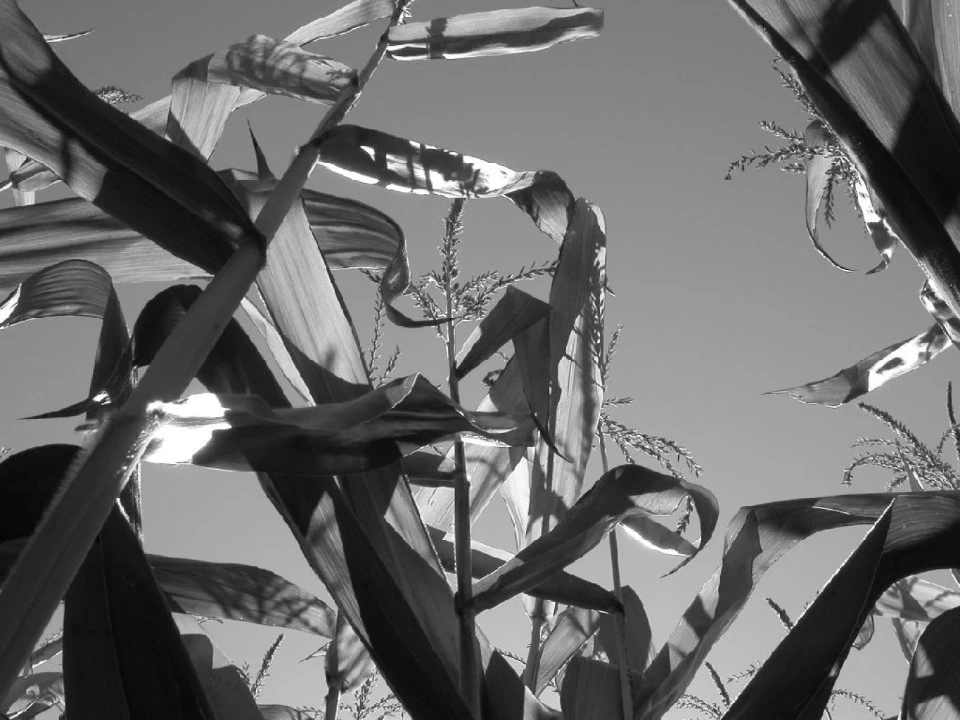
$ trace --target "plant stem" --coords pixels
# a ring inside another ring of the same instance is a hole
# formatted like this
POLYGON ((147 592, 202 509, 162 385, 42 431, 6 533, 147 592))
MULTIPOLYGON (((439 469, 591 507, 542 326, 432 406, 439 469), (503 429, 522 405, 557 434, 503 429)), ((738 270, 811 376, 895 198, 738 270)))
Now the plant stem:
MULTIPOLYGON (((116 500, 145 451, 157 423, 147 410, 152 401, 177 399, 197 373, 266 261, 266 248, 302 190, 319 154, 318 139, 354 106, 363 88, 386 53, 386 32, 366 65, 324 116, 310 140, 299 151, 254 223, 264 238, 245 238, 167 339, 125 405, 109 417, 72 466, 32 537, 0 590, 0 692, 5 697, 75 575, 116 500)), ((390 26, 401 21, 403 3, 398 3, 390 26)))
MULTIPOLYGON (((472 570, 470 504, 470 487, 465 466, 465 453, 462 439, 458 436, 454 439, 455 462, 454 477, 455 543, 455 557, 457 580, 460 656, 460 690, 474 718, 479 719, 481 715, 478 656, 475 637, 475 612, 466 606, 472 596, 472 570)), ((444 272, 444 289, 447 319, 446 346, 450 398, 456 403, 460 404, 459 382, 456 374, 456 352, 455 327, 450 272, 444 272)))
MULTIPOLYGON (((634 714, 633 707, 632 689, 630 685, 628 661, 625 648, 624 640, 626 636, 626 622, 625 611, 614 613, 617 627, 615 635, 615 649, 617 656, 623 720, 632 720, 634 714)), ((616 534, 616 526, 609 533, 609 544, 615 596, 622 606, 623 596, 620 573, 618 544, 616 534)), ((609 472, 609 467, 604 436, 598 427, 597 431, 603 472, 609 472)))
POLYGON ((336 720, 339 712, 341 695, 339 679, 331 683, 328 687, 328 691, 325 700, 325 707, 324 720, 336 720))
POLYGON ((529 648, 523 676, 523 682, 529 688, 531 692, 536 693, 536 687, 539 674, 541 633, 545 621, 543 617, 543 603, 538 599, 535 605, 535 611, 531 619, 531 632, 529 648))

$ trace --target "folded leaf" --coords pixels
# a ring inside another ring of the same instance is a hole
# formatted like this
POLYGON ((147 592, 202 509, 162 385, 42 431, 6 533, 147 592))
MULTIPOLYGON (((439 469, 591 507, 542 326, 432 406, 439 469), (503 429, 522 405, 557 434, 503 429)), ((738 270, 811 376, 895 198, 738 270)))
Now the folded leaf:
POLYGON ((363 183, 379 185, 391 190, 458 198, 507 197, 531 217, 541 230, 560 244, 565 234, 574 199, 564 182, 554 173, 547 171, 531 171, 517 172, 503 166, 465 155, 392 136, 377 130, 348 125, 339 125, 318 138, 320 155, 319 163, 333 171, 363 183))
POLYGON ((531 444, 533 424, 527 419, 500 413, 471 413, 458 407, 419 374, 391 382, 352 401, 298 409, 272 409, 256 396, 200 394, 172 403, 154 403, 150 409, 160 423, 143 458, 152 462, 175 464, 185 463, 230 470, 254 470, 295 474, 327 474, 360 472, 398 460, 399 455, 391 440, 422 446, 460 432, 470 432, 507 444, 531 444))
POLYGON ((733 0, 746 19, 760 31, 771 46, 792 65, 814 105, 835 132, 865 184, 871 188, 894 228, 934 287, 955 314, 960 316, 960 252, 955 244, 960 238, 960 212, 955 203, 960 187, 960 124, 926 68, 902 23, 888 3, 871 4, 865 11, 858 5, 839 6, 832 0, 733 0))
POLYGON ((950 340, 939 325, 934 325, 921 333, 876 352, 831 377, 800 386, 774 391, 767 394, 784 394, 802 402, 837 407, 876 389, 886 382, 924 365, 950 345, 950 340))
MULTIPOLYGON (((561 570, 546 578, 538 585, 528 591, 530 595, 559 603, 570 604, 586 609, 610 612, 620 610, 620 604, 612 593, 598 585, 561 570)), ((512 559, 514 555, 476 541, 471 541, 472 570, 474 578, 481 578, 494 572, 512 559)), ((428 526, 427 529, 436 548, 443 568, 450 573, 455 573, 455 548, 453 535, 428 526)))
POLYGON ((227 188, 206 164, 169 144, 120 111, 102 101, 80 83, 52 51, 13 0, 1 0, 0 13, 0 142, 46 165, 65 180, 72 190, 176 255, 214 273, 245 237, 263 243, 263 238, 227 188))
POLYGON ((38 271, 27 277, 0 305, 0 327, 8 327, 22 321, 46 317, 79 316, 102 318, 114 288, 110 276, 96 264, 82 260, 66 260, 38 271))
POLYGON ((452 59, 534 52, 548 48, 558 43, 598 36, 603 26, 603 11, 587 8, 562 9, 541 7, 529 7, 480 12, 421 22, 413 22, 391 27, 388 34, 387 55, 398 60, 417 60, 439 58, 452 59))
POLYGON ((879 200, 858 175, 855 185, 855 199, 860 215, 869 234, 881 256, 880 264, 869 270, 867 274, 871 274, 884 270, 889 264, 900 241, 899 237, 888 221, 887 216, 879 200))
MULTIPOLYGON (((828 186, 829 174, 832 164, 830 157, 821 153, 815 153, 805 159, 806 192, 805 203, 805 217, 808 234, 816 251, 836 268, 845 272, 853 272, 853 270, 838 263, 826 251, 820 243, 818 228, 819 209, 828 186)), ((814 120, 805 128, 804 139, 808 147, 825 146, 831 138, 826 126, 820 120, 814 120)))
POLYGON ((559 613, 555 625, 542 645, 535 691, 539 695, 567 662, 576 655, 597 630, 603 616, 599 612, 571 606, 559 613))
POLYGON ((612 528, 625 517, 634 514, 665 516, 675 512, 685 498, 692 497, 700 519, 701 537, 698 548, 709 541, 717 520, 718 508, 716 500, 710 491, 698 485, 635 465, 626 465, 614 469, 602 476, 596 483, 570 510, 552 530, 517 553, 515 557, 496 571, 474 584, 473 596, 467 604, 478 612, 490 608, 519 593, 526 592, 552 573, 567 566, 595 547, 612 528))
POLYGON ((621 526, 628 536, 646 548, 667 554, 689 557, 696 552, 696 547, 678 532, 667 528, 649 518, 641 516, 627 517, 621 522, 621 526))
POLYGON ((912 660, 902 702, 901 717, 905 720, 955 720, 960 717, 960 706, 957 702, 960 678, 960 658, 955 650, 960 639, 960 610, 952 609, 932 621, 920 637, 912 660))

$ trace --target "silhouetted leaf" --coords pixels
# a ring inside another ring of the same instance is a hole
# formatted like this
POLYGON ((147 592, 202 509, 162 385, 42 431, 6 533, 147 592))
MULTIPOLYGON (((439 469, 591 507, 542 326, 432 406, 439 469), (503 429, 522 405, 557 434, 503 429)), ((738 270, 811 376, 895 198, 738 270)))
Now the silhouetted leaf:
POLYGON ((474 13, 405 24, 391 27, 388 34, 387 55, 398 60, 418 60, 439 58, 452 59, 534 52, 548 48, 558 43, 598 36, 603 26, 603 11, 587 8, 562 9, 541 7, 527 7, 474 13))
POLYGON ((120 111, 103 102, 81 84, 60 61, 13 0, 2 0, 0 7, 0 142, 46 165, 64 179, 74 191, 171 252, 211 272, 219 268, 242 239, 264 241, 234 197, 207 165, 169 144, 120 111))
POLYGON ((905 720, 954 720, 960 717, 960 688, 957 683, 960 678, 960 657, 955 650, 960 639, 960 610, 953 608, 931 622, 921 635, 911 663, 902 703, 901 716, 905 720))
POLYGON ((613 527, 624 518, 632 514, 663 516, 673 514, 687 496, 692 497, 700 518, 701 534, 699 548, 709 541, 717 520, 718 506, 712 493, 701 486, 636 465, 624 465, 604 474, 588 492, 582 496, 553 529, 517 553, 515 557, 496 571, 474 584, 473 596, 467 604, 479 612, 497 605, 510 597, 534 587, 553 572, 567 566, 594 548, 613 527))

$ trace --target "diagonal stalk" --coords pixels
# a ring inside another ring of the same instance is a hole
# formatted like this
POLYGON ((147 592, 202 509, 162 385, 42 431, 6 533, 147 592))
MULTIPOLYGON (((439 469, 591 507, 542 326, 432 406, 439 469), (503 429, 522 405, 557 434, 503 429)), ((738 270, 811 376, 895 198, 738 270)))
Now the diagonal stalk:
MULTIPOLYGON (((460 690, 474 718, 480 719, 481 713, 478 653, 475 636, 475 612, 466 606, 472 596, 472 570, 469 480, 466 474, 464 444, 458 434, 454 441, 455 459, 454 480, 455 540, 455 559, 457 579, 460 661, 460 690)), ((445 266, 444 281, 447 320, 446 345, 450 397, 455 403, 460 404, 459 382, 456 373, 456 354, 455 325, 450 272, 445 266)))
MULTIPOLYGON (((151 402, 177 399, 200 368, 266 261, 266 248, 299 195, 319 155, 318 139, 351 109, 387 51, 387 33, 383 34, 372 56, 353 83, 344 89, 284 174, 255 222, 266 243, 255 237, 245 238, 167 339, 125 405, 108 418, 74 463, 32 537, 0 590, 0 692, 0 698, 6 695, 63 596, 117 499, 143 455, 157 424, 149 410, 151 402)), ((407 2, 397 2, 390 26, 400 23, 407 2)))
MULTIPOLYGON (((624 642, 626 634, 626 619, 624 610, 620 610, 614 614, 616 623, 615 642, 615 650, 617 658, 623 720, 632 720, 634 715, 632 691, 630 684, 628 662, 624 642)), ((618 544, 616 534, 616 525, 609 533, 609 542, 611 565, 614 587, 614 593, 622 608, 623 604, 623 596, 620 572, 618 544)), ((597 432, 603 472, 605 476, 609 471, 609 467, 604 435, 598 426, 597 432)))

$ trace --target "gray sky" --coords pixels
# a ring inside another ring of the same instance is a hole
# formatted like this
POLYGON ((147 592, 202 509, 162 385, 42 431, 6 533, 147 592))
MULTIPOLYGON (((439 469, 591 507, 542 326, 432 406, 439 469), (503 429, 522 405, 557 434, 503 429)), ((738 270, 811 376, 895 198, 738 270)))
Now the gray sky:
MULTIPOLYGON (((633 407, 615 411, 622 423, 684 443, 706 469, 703 481, 721 500, 721 529, 741 504, 851 491, 838 483, 854 438, 878 434, 879 425, 855 408, 828 410, 761 393, 819 379, 931 324, 916 298, 923 277, 905 251, 881 275, 843 274, 832 269, 810 248, 803 225, 803 179, 764 169, 723 182, 729 160, 774 140, 755 125, 766 118, 802 131, 806 118, 770 67, 774 54, 726 2, 701 0, 607 3, 603 36, 524 56, 415 63, 384 62, 349 121, 522 169, 555 169, 575 192, 601 205, 607 221, 609 281, 617 296, 607 302, 608 329, 625 324, 609 392, 636 398, 633 407)), ((87 0, 22 0, 21 6, 44 33, 97 28, 92 36, 56 46, 60 55, 87 86, 116 85, 152 100, 169 93, 169 78, 188 63, 257 32, 278 38, 339 4, 290 0, 259 4, 212 0, 87 0)), ((152 552, 262 565, 323 592, 251 476, 148 467, 145 479, 147 545, 152 552)), ((86 391, 97 331, 92 320, 30 322, 4 332, 0 349, 0 375, 7 377, 0 423, 4 445, 17 448, 70 439, 71 423, 18 422, 16 418, 72 403, 86 391)), ((812 539, 775 567, 712 659, 724 676, 762 659, 780 636, 778 622, 762 601, 771 595, 795 616, 851 550, 865 528, 812 539)), ((467 275, 493 266, 505 270, 551 258, 557 248, 507 201, 468 202, 463 257, 467 275)), ((254 168, 245 119, 249 119, 278 175, 322 115, 323 107, 270 97, 232 117, 212 165, 254 168)), ((633 585, 648 606, 656 640, 661 643, 720 558, 722 531, 705 553, 677 575, 660 581, 672 562, 622 542, 624 582, 633 585)), ((415 274, 431 269, 448 201, 361 186, 317 169, 309 186, 363 200, 387 212, 404 227, 415 274)), ((935 443, 945 425, 944 394, 954 357, 948 352, 928 367, 891 383, 867 398, 905 420, 921 437, 935 443)), ((887 624, 878 622, 878 636, 864 653, 853 653, 839 684, 866 694, 892 714, 907 670, 887 624)), ((262 697, 268 703, 321 705, 323 693, 322 662, 296 663, 320 644, 289 633, 262 697)), ((428 330, 391 332, 390 339, 408 348, 397 370, 444 380, 439 346, 428 330)), ((872 246, 845 205, 841 221, 824 240, 842 263, 867 270, 877 262, 872 246)), ((233 624, 214 629, 215 638, 235 661, 255 663, 276 633, 233 624)), ((519 602, 480 618, 495 643, 522 655, 528 633, 519 602)), ((363 63, 381 31, 379 26, 310 48, 356 66, 363 63)), ((339 274, 338 278, 364 340, 370 326, 373 287, 359 275, 339 274)), ((517 4, 420 0, 412 6, 414 20, 517 4)), ((480 525, 481 539, 510 549, 507 514, 497 499, 480 525)), ((610 583, 605 549, 574 567, 588 578, 610 583)), ((129 323, 158 286, 121 288, 129 323)), ((888 478, 865 473, 853 490, 879 491, 888 478)), ((708 684, 695 685, 713 700, 708 684)))

